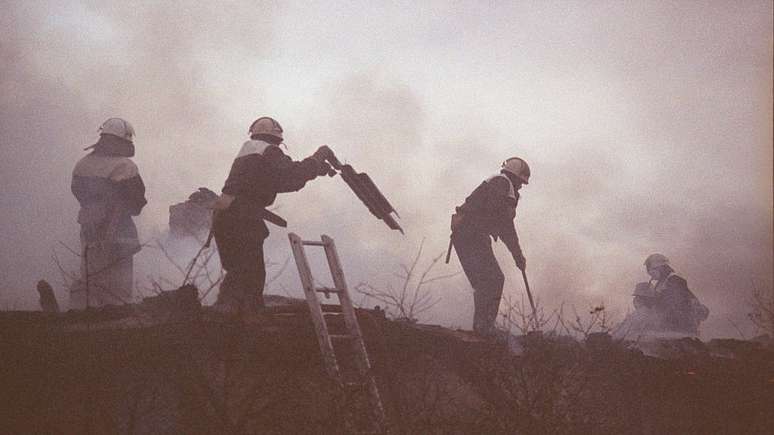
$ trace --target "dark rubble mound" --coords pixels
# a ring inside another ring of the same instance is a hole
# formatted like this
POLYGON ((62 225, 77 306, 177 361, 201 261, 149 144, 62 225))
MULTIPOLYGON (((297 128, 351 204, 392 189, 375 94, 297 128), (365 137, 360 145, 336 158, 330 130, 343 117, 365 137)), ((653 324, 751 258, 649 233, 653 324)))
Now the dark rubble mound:
MULTIPOLYGON (((147 300, 138 305, 69 313, 0 312, 0 354, 4 360, 0 372, 0 428, 7 433, 112 433, 143 434, 170 433, 354 433, 368 426, 368 409, 361 390, 338 389, 325 375, 307 306, 301 301, 272 296, 265 311, 242 319, 200 306, 193 295, 184 291, 147 300)), ((774 425, 774 350, 764 343, 733 340, 663 342, 667 357, 648 356, 632 344, 597 336, 584 343, 564 337, 536 334, 517 338, 519 351, 504 341, 485 341, 469 332, 389 320, 380 312, 357 310, 388 418, 389 430, 396 433, 767 433, 774 425)), ((345 371, 352 369, 346 350, 341 351, 340 363, 345 371)))

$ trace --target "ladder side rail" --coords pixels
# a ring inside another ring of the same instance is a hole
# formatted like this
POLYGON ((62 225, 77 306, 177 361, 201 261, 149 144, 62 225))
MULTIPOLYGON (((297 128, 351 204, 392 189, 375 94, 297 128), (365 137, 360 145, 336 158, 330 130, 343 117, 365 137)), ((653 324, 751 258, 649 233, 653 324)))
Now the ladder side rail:
POLYGON ((360 374, 366 381, 373 407, 376 413, 378 427, 382 428, 386 418, 379 391, 374 378, 365 345, 353 305, 350 298, 346 281, 333 239, 324 234, 321 238, 325 245, 325 251, 334 283, 340 292, 337 294, 340 300, 345 321, 350 334, 354 337, 353 346, 357 356, 356 361, 360 374))
POLYGON ((362 334, 360 330, 353 304, 350 298, 346 281, 341 264, 340 260, 336 251, 333 239, 326 235, 322 235, 322 239, 325 244, 325 251, 334 285, 339 291, 338 295, 344 317, 345 323, 349 333, 355 337, 357 341, 362 342, 362 334))
POLYGON ((294 233, 290 233, 289 236, 292 250, 302 283, 306 299, 310 309, 310 315, 314 324, 316 334, 327 372, 336 382, 341 383, 341 378, 339 369, 331 340, 323 314, 320 302, 317 297, 310 267, 303 246, 303 242, 299 236, 294 233))

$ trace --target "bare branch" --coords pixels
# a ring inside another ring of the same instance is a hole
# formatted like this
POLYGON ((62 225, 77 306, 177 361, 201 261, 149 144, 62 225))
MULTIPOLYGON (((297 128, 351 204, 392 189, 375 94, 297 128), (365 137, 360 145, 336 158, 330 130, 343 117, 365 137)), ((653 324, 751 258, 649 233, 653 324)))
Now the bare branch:
POLYGON ((441 298, 434 296, 428 287, 428 284, 458 275, 458 273, 429 277, 433 269, 442 257, 443 253, 431 259, 430 263, 418 274, 418 270, 424 251, 424 238, 410 264, 398 264, 400 270, 392 275, 401 280, 397 291, 389 283, 385 289, 376 288, 365 282, 361 282, 355 287, 357 292, 367 298, 373 299, 385 305, 385 310, 394 318, 417 322, 417 316, 430 310, 440 302, 441 298))
POLYGON ((750 303, 752 310, 748 315, 750 319, 757 328, 774 337, 774 287, 767 290, 759 290, 751 278, 752 294, 752 299, 750 303))
POLYGON ((742 340, 746 340, 745 334, 742 331, 739 327, 737 323, 735 322, 729 317, 728 320, 729 322, 732 326, 737 332, 742 340))
POLYGON ((181 276, 186 277, 187 274, 185 269, 182 268, 172 257, 167 250, 163 245, 159 239, 156 239, 155 242, 156 248, 166 257, 170 264, 174 267, 180 272, 181 276))
POLYGON ((69 247, 68 245, 61 241, 58 241, 58 243, 75 256, 79 258, 82 257, 82 254, 69 247))

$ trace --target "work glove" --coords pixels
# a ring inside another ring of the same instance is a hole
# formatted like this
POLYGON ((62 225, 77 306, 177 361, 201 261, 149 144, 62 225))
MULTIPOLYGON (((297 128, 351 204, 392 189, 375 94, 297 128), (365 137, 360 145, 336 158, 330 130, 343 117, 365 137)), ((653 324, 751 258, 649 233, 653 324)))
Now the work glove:
POLYGON ((317 160, 322 163, 326 161, 327 160, 329 156, 333 155, 332 151, 327 145, 323 145, 318 148, 311 157, 317 160))
POLYGON ((519 255, 514 255, 514 259, 517 266, 520 270, 525 271, 526 269, 526 258, 522 255, 524 254, 517 254, 519 255))
POLYGON ((336 172, 333 169, 327 162, 318 160, 318 170, 317 175, 320 176, 328 175, 330 176, 335 175, 336 172))

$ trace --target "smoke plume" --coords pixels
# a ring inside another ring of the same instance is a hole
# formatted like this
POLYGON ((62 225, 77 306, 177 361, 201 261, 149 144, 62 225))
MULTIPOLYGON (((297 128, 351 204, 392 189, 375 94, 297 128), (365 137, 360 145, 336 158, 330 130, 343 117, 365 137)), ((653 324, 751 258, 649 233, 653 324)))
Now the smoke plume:
MULTIPOLYGON (((250 123, 263 114, 276 117, 286 130, 288 154, 301 159, 326 143, 358 170, 368 172, 399 211, 407 235, 402 237, 374 219, 338 178, 315 180, 299 193, 280 196, 277 211, 291 222, 289 230, 310 238, 324 233, 335 237, 351 287, 364 280, 378 286, 394 281, 398 263, 408 262, 424 238, 427 255, 423 264, 446 249, 450 212, 507 157, 522 156, 532 166, 533 179, 523 191, 516 219, 534 292, 549 309, 564 301, 582 307, 602 303, 623 317, 635 282, 647 279, 641 263, 649 253, 664 252, 711 312, 705 335, 733 335, 730 322, 744 322, 750 290, 772 286, 772 2, 551 2, 488 6, 477 2, 387 5, 380 2, 327 5, 229 2, 227 6, 166 2, 6 2, 0 22, 0 218, 3 225, 0 253, 1 301, 5 308, 35 308, 34 282, 40 278, 58 280, 51 249, 77 245, 76 203, 69 190, 70 172, 104 119, 121 115, 136 126, 137 163, 148 188, 149 204, 137 221, 144 240, 164 234, 168 208, 201 185, 219 191, 250 123)), ((443 299, 423 320, 469 328, 473 302, 465 276, 459 275, 432 288, 443 299)), ((496 248, 506 276, 506 294, 522 295, 521 278, 503 246, 496 248)), ((280 263, 290 255, 284 231, 275 230, 267 243, 267 255, 280 263)), ((301 295, 292 265, 272 290, 301 295)), ((437 273, 460 271, 455 260, 437 273)), ((65 289, 58 287, 56 296, 66 301, 65 289)), ((194 253, 179 253, 183 265, 194 253)), ((152 272, 137 269, 138 281, 152 272)))

